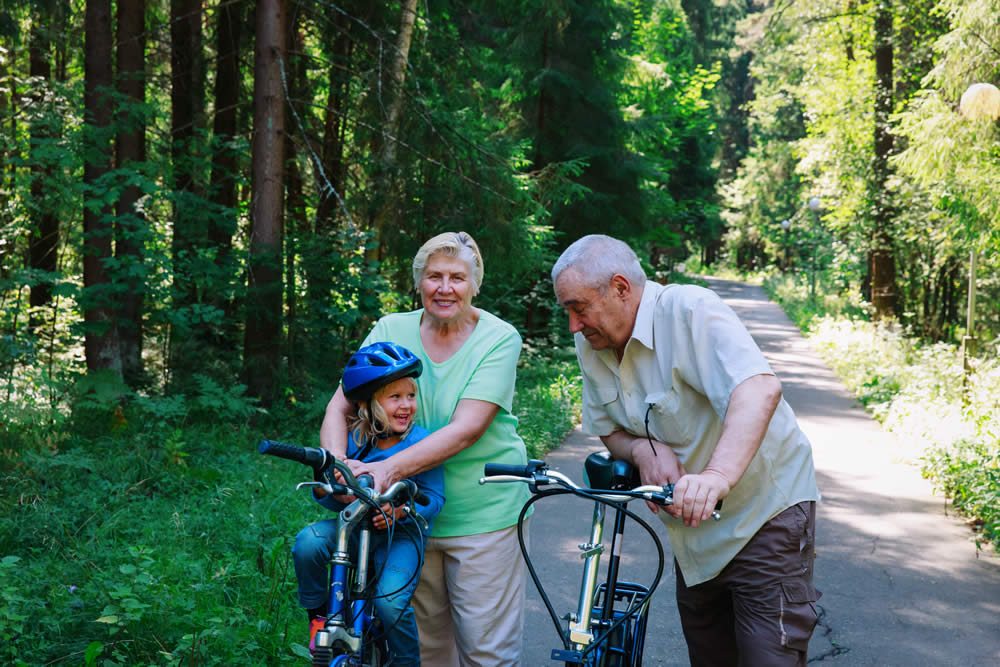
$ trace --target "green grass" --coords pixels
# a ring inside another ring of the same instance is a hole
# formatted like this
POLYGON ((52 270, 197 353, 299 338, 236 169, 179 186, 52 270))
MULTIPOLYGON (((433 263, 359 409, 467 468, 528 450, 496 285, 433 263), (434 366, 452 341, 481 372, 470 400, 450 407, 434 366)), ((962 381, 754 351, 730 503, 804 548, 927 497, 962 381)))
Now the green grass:
POLYGON ((580 373, 573 347, 557 348, 553 351, 537 350, 526 344, 519 365, 516 391, 513 410, 519 421, 518 431, 527 446, 529 458, 543 458, 545 453, 558 446, 573 427, 579 422, 581 405, 581 384, 580 373))
MULTIPOLYGON (((114 409, 123 389, 105 377, 78 398, 73 414, 26 402, 7 412, 0 428, 0 665, 234 665, 304 663, 305 614, 297 607, 290 549, 298 529, 317 519, 316 506, 293 487, 304 475, 298 465, 256 454, 256 442, 267 437, 316 447, 325 395, 309 400, 289 394, 284 406, 267 416, 235 388, 224 390, 205 379, 191 395, 154 399, 132 396, 124 409, 114 409)), ((579 419, 579 380, 572 348, 544 353, 527 347, 520 366, 515 403, 521 433, 535 457, 556 446, 579 419)))

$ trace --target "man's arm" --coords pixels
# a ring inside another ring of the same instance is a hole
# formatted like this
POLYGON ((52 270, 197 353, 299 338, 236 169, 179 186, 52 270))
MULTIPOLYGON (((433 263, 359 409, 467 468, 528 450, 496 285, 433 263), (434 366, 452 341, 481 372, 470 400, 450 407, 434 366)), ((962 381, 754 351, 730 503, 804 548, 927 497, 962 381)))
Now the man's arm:
MULTIPOLYGON (((636 436, 624 431, 618 431, 600 438, 615 459, 628 461, 638 468, 642 485, 653 484, 661 486, 676 483, 684 474, 684 470, 677 456, 670 446, 652 439, 652 448, 646 438, 636 436)), ((665 509, 672 515, 679 518, 680 514, 680 506, 671 506, 665 509)), ((659 507, 651 503, 646 503, 655 514, 659 511, 659 507)))
POLYGON ((676 484, 674 490, 674 502, 681 507, 682 517, 686 526, 697 526, 699 522, 708 519, 718 500, 725 498, 742 477, 759 448, 772 417, 781 399, 781 383, 774 375, 759 374, 746 379, 735 388, 730 397, 719 440, 705 469, 699 473, 684 475, 676 484))

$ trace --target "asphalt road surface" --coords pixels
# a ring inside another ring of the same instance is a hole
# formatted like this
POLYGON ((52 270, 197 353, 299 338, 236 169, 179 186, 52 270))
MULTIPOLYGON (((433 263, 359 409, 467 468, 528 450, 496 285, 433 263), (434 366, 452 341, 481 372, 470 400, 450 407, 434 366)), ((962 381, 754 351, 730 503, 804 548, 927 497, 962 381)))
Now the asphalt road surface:
MULTIPOLYGON (((993 552, 977 552, 971 532, 909 462, 920 443, 898 443, 867 415, 776 304, 770 303, 759 286, 708 278, 710 285, 742 318, 782 382, 784 394, 813 445, 819 486, 823 496, 817 520, 816 586, 824 593, 819 605, 822 617, 810 644, 810 663, 858 666, 953 667, 1000 667, 1000 559, 993 552)), ((582 573, 579 544, 588 540, 592 503, 576 498, 552 498, 538 503, 530 525, 532 559, 559 616, 574 608, 582 573)), ((644 665, 681 666, 689 664, 675 606, 672 558, 664 529, 642 504, 631 505, 657 529, 666 550, 666 567, 650 609, 644 665)), ((551 665, 551 649, 561 647, 547 611, 530 581, 524 642, 526 666, 551 665)), ((622 579, 648 585, 656 571, 655 547, 639 526, 627 527, 622 558, 622 579)), ((602 449, 601 442, 576 430, 546 459, 553 467, 582 482, 583 461, 588 453, 602 449)), ((607 520, 604 533, 609 539, 612 522, 607 520)))

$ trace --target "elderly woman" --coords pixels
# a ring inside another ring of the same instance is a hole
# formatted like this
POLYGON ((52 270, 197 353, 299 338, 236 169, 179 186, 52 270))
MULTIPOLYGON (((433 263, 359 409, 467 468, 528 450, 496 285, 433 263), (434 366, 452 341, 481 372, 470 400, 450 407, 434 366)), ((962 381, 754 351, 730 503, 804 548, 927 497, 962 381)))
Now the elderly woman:
MULTIPOLYGON (((516 366, 522 341, 514 326, 471 304, 483 278, 483 261, 475 241, 467 233, 442 233, 426 242, 413 259, 413 277, 424 308, 412 312, 392 314, 379 320, 363 344, 387 340, 408 347, 422 360, 425 371, 420 379, 418 422, 432 433, 406 450, 378 463, 349 462, 355 473, 372 473, 378 489, 439 465, 443 465, 446 503, 435 521, 426 546, 425 561, 413 602, 419 629, 422 662, 427 665, 520 665, 525 585, 524 566, 517 542, 516 520, 529 492, 524 485, 478 485, 485 462, 525 464, 527 451, 516 431, 516 418, 511 414, 516 366)), ((339 458, 345 456, 350 405, 339 388, 327 407, 321 433, 321 444, 339 458)))

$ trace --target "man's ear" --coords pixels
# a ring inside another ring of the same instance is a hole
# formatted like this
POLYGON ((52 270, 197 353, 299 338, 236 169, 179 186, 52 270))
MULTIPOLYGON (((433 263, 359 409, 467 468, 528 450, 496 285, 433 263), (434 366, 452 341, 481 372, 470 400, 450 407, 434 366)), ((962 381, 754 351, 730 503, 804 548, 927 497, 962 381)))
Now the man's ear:
POLYGON ((620 274, 615 274, 610 281, 610 288, 615 296, 622 298, 627 298, 631 290, 631 285, 628 279, 624 276, 620 274))

